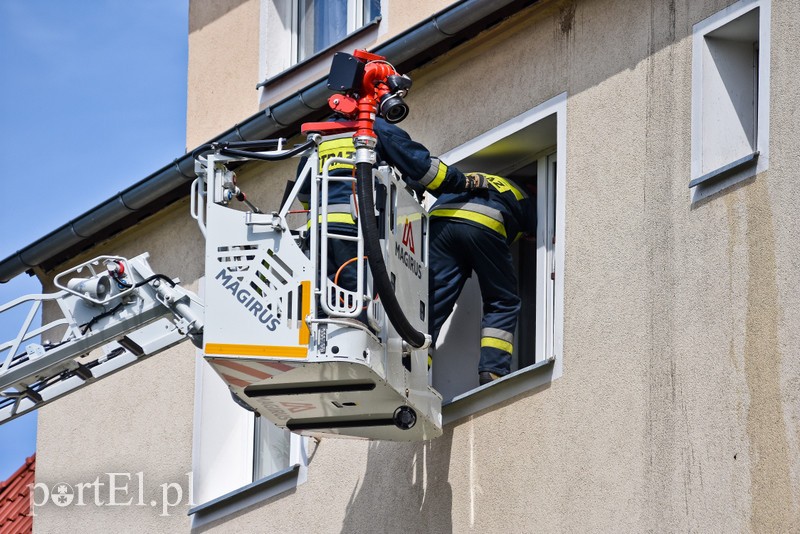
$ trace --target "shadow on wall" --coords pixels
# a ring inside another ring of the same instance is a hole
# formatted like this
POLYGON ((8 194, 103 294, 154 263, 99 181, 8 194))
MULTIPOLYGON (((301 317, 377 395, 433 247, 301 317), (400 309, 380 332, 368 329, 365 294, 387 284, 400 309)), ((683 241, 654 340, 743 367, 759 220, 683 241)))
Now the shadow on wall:
POLYGON ((405 534, 452 533, 452 490, 449 480, 449 471, 453 431, 446 428, 442 436, 432 441, 417 443, 374 442, 370 444, 364 478, 351 497, 346 512, 341 532, 349 534, 355 532, 380 532, 386 534, 400 533, 405 534))
POLYGON ((199 30, 243 4, 250 0, 216 0, 213 2, 189 2, 189 33, 199 30))

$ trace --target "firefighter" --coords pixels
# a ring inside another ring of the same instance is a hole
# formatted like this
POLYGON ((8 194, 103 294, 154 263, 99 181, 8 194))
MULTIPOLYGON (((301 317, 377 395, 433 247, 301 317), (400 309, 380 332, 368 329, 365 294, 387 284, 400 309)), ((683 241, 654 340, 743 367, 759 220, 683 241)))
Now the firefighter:
MULTIPOLYGON (((432 304, 429 326, 434 345, 443 324, 452 311, 466 281, 473 271, 477 274, 483 302, 479 379, 481 385, 509 373, 514 333, 520 306, 510 244, 521 236, 535 233, 535 207, 524 188, 505 178, 482 173, 464 173, 432 156, 426 147, 415 141, 400 127, 377 118, 374 124, 377 141, 376 149, 378 161, 385 161, 400 171, 405 181, 414 189, 424 188, 439 198, 430 211, 429 293, 432 304)), ((356 236, 355 222, 350 214, 351 185, 341 182, 331 184, 329 192, 329 228, 356 236)), ((331 240, 330 244, 328 272, 334 272, 346 261, 356 255, 356 243, 331 240)), ((353 157, 354 152, 351 137, 321 143, 319 150, 320 162, 331 156, 353 157)), ((346 270, 349 275, 340 278, 339 285, 348 289, 355 288, 356 269, 346 270)), ((343 165, 333 171, 342 175, 352 175, 352 166, 343 165)), ((304 192, 308 196, 310 185, 304 192)))
POLYGON ((483 385, 509 373, 515 333, 520 304, 510 245, 521 236, 535 234, 535 205, 525 188, 506 178, 482 173, 467 173, 467 180, 488 184, 486 188, 479 187, 467 192, 442 194, 430 210, 430 238, 429 261, 430 298, 432 302, 430 332, 435 343, 443 324, 452 311, 466 281, 474 270, 477 276, 483 303, 481 330, 479 372, 479 384, 483 385))
POLYGON ((464 173, 432 156, 423 145, 412 140, 406 132, 396 126, 376 121, 375 130, 378 135, 378 155, 401 171, 406 179, 414 180, 439 198, 430 211, 429 297, 432 301, 429 328, 434 345, 444 322, 451 313, 467 279, 475 272, 478 278, 483 304, 480 357, 478 372, 480 386, 509 373, 515 332, 520 305, 510 245, 523 235, 535 235, 535 205, 525 188, 509 179, 482 173, 464 173))
MULTIPOLYGON (((357 236, 357 228, 351 207, 352 188, 350 182, 329 182, 328 199, 328 232, 335 235, 357 236)), ((357 256, 357 246, 355 242, 329 238, 327 272, 332 281, 340 267, 357 256)), ((319 155, 317 173, 321 174, 326 160, 332 157, 353 158, 355 154, 352 136, 348 135, 342 138, 323 141, 318 148, 319 155)), ((335 282, 343 288, 352 291, 356 289, 356 270, 354 266, 342 270, 335 282)), ((336 163, 329 167, 329 175, 334 176, 353 176, 353 165, 336 163)), ((311 180, 306 180, 298 194, 298 198, 305 210, 310 208, 311 180)), ((302 157, 299 163, 297 174, 299 175, 306 164, 308 157, 302 157)), ((307 224, 309 229, 311 224, 310 219, 307 224)))
MULTIPOLYGON (((455 168, 450 168, 431 155, 423 145, 412 140, 404 130, 378 117, 374 123, 374 130, 377 136, 376 152, 378 162, 384 161, 401 172, 406 183, 419 194, 426 189, 437 195, 446 192, 461 192, 478 187, 486 187, 487 183, 473 182, 455 168)), ((328 216, 328 228, 331 233, 352 236, 357 235, 357 224, 352 215, 351 202, 353 191, 351 183, 338 181, 329 183, 328 216)), ((328 249, 327 274, 332 278, 346 262, 357 256, 356 242, 330 239, 328 249)), ((316 171, 321 173, 323 164, 331 157, 353 158, 355 154, 352 136, 348 135, 341 138, 323 141, 318 148, 320 166, 316 171)), ((339 286, 352 291, 356 289, 357 270, 353 264, 342 269, 336 282, 339 286)), ((335 162, 329 168, 330 176, 353 176, 353 165, 335 162)), ((310 198, 311 181, 306 181, 298 195, 298 200, 308 209, 310 198)), ((298 175, 307 161, 304 157, 298 166, 298 175)))

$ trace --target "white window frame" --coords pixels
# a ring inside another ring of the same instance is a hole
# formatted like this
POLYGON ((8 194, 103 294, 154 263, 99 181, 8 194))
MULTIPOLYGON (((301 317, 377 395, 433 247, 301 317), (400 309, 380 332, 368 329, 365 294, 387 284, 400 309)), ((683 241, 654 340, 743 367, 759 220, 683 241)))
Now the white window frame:
MULTIPOLYGON (((196 352, 195 371, 195 390, 192 462, 194 504, 200 507, 207 503, 229 497, 232 502, 236 500, 237 492, 261 481, 268 482, 272 474, 256 479, 256 472, 261 459, 257 457, 255 443, 258 433, 257 424, 271 424, 267 421, 257 421, 253 413, 237 405, 233 400, 227 386, 205 360, 199 348, 196 352)), ((307 480, 307 438, 290 433, 289 468, 299 466, 295 487, 307 480)), ((241 507, 234 503, 227 511, 221 506, 223 515, 236 511, 241 507)), ((199 280, 199 297, 203 297, 204 277, 199 280)), ((266 491, 261 494, 262 499, 271 497, 274 493, 266 491)), ((285 485, 281 485, 279 491, 285 491, 285 485)), ((221 514, 215 510, 215 517, 221 514)))
POLYGON ((767 170, 769 163, 770 50, 770 33, 771 9, 770 0, 740 0, 693 26, 692 87, 692 117, 691 138, 692 148, 691 171, 691 182, 693 201, 699 200, 717 192, 735 183, 767 170), (759 37, 757 91, 754 149, 758 154, 755 165, 733 166, 737 159, 733 160, 715 170, 703 168, 704 140, 704 99, 710 96, 704 94, 704 72, 713 66, 705 64, 708 46, 706 38, 709 34, 757 9, 759 10, 759 37))
MULTIPOLYGON (((202 351, 198 350, 196 361, 194 429, 193 442, 193 477, 195 502, 199 505, 209 501, 264 478, 269 478, 272 474, 256 479, 256 473, 259 462, 264 461, 257 457, 255 443, 259 430, 256 425, 271 423, 257 420, 253 413, 237 405, 233 400, 225 383, 202 357, 202 351), (206 438, 209 434, 216 438, 225 440, 224 448, 219 448, 219 442, 212 444, 213 452, 223 451, 222 455, 208 455, 206 438), (221 424, 230 435, 220 436, 221 424), (213 492, 209 491, 208 484, 214 484, 213 492)), ((303 464, 303 437, 291 433, 288 466, 303 464)))
POLYGON ((537 188, 540 193, 537 197, 537 294, 546 294, 546 298, 537 300, 536 313, 537 345, 536 363, 512 373, 507 379, 463 393, 450 400, 445 408, 445 423, 474 412, 518 394, 522 391, 536 388, 562 376, 563 368, 564 280, 565 246, 566 140, 566 121, 567 93, 562 93, 526 112, 505 122, 440 156, 446 164, 456 165, 473 154, 523 129, 552 115, 556 116, 556 151, 549 156, 541 157, 537 174, 537 188), (555 194, 554 207, 555 243, 548 243, 547 210, 549 194, 555 194), (555 164, 556 176, 554 191, 547 191, 548 170, 547 166, 551 163, 555 164), (546 373, 530 373, 532 369, 552 361, 552 365, 546 373), (555 273, 554 283, 549 283, 552 268, 555 273), (517 381, 516 375, 531 375, 517 381), (490 389, 495 392, 486 396, 483 392, 490 389), (505 382, 509 384, 504 387, 499 387, 505 382))
MULTIPOLYGON (((258 84, 259 92, 259 105, 263 105, 268 101, 276 101, 292 93, 309 80, 313 80, 326 75, 330 66, 330 56, 333 52, 315 54, 298 62, 298 54, 299 0, 260 0, 259 78, 264 81, 258 84), (296 66, 300 70, 289 77, 289 71, 294 71, 296 66)), ((347 42, 347 52, 359 48, 366 49, 373 45, 384 24, 386 7, 383 1, 381 7, 381 24, 375 27, 375 31, 370 30, 372 19, 366 18, 367 12, 364 8, 364 0, 350 0, 348 15, 350 20, 347 34, 340 43, 347 42)))

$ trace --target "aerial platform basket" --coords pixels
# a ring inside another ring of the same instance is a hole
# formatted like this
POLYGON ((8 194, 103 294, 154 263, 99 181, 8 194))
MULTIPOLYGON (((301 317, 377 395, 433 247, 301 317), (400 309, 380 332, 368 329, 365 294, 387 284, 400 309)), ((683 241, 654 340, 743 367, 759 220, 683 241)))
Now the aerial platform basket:
MULTIPOLYGON (((242 156, 226 156, 221 150, 197 161, 198 180, 193 188, 193 213, 206 237, 204 357, 239 400, 280 427, 305 435, 325 435, 407 441, 431 439, 441 435, 441 396, 430 386, 427 348, 415 349, 404 343, 385 315, 379 297, 372 299, 372 282, 364 257, 363 236, 340 235, 327 227, 328 187, 335 180, 354 181, 352 177, 329 176, 329 165, 353 161, 331 157, 320 170, 316 150, 310 150, 305 168, 279 213, 240 212, 227 206, 236 182, 228 164, 242 160, 242 156), (327 265, 328 241, 338 239, 356 241, 358 250, 352 266, 359 273, 356 291, 350 291, 335 284, 334 275, 316 267, 327 265), (304 180, 312 181, 309 219, 322 224, 308 226, 308 233, 290 230, 285 217, 304 180)), ((402 181, 386 166, 375 171, 376 217, 381 227, 383 254, 400 305, 414 328, 427 332, 427 214, 402 181)))

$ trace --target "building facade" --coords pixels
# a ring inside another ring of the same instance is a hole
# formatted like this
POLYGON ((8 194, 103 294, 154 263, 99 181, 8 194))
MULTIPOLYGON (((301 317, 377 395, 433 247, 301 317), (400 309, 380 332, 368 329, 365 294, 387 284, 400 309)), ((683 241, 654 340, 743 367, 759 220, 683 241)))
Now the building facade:
MULTIPOLYGON (((362 1, 191 0, 186 144, 190 150, 223 132, 246 132, 255 124, 268 136, 296 133, 302 121, 324 117, 324 91, 319 91, 334 52, 365 48, 381 53, 413 79, 404 129, 448 163, 529 181, 537 190, 537 235, 514 249, 523 304, 512 377, 487 387, 476 387, 481 304, 475 287, 468 288, 445 330, 433 369, 433 383, 444 396, 444 436, 430 442, 406 443, 301 438, 276 430, 235 405, 192 345, 183 344, 40 410, 36 482, 83 484, 85 506, 37 506, 33 529, 40 532, 86 531, 321 532, 794 531, 800 529, 800 363, 798 245, 794 221, 800 153, 795 134, 800 128, 797 91, 800 4, 786 0, 578 0, 426 2, 362 1)), ((148 250, 152 265, 202 295, 205 247, 184 190, 132 226, 37 271, 46 289, 62 268, 104 253, 132 257, 148 250)), ((247 166, 239 172, 241 186, 258 205, 275 210, 297 161, 247 166)))

